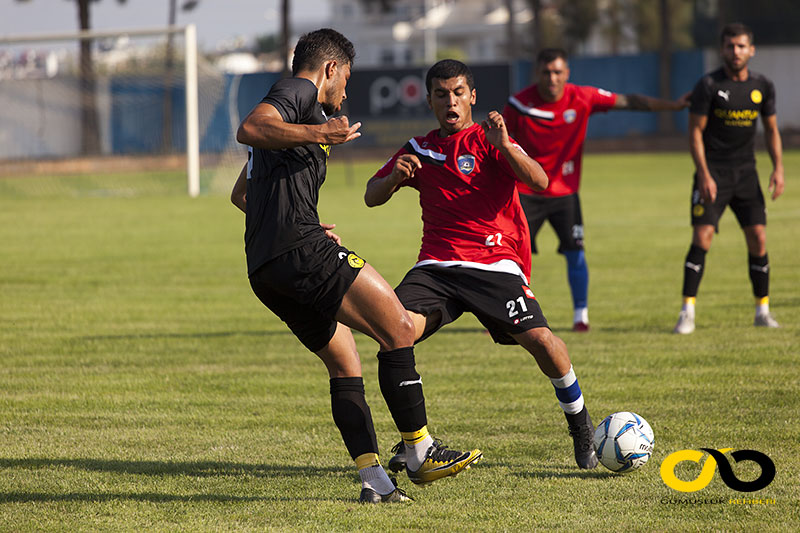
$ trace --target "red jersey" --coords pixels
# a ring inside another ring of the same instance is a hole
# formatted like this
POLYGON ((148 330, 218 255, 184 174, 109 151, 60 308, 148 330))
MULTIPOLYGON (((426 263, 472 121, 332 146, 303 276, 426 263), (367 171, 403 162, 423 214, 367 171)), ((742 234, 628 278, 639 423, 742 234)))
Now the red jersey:
POLYGON ((423 137, 414 137, 388 161, 375 175, 380 178, 391 174, 398 156, 409 153, 416 155, 422 164, 412 177, 400 185, 414 187, 418 192, 422 212, 423 232, 419 261, 462 261, 488 265, 503 260, 510 260, 517 264, 529 280, 531 269, 531 248, 528 224, 515 189, 518 179, 503 155, 487 141, 481 125, 477 124, 447 137, 440 137, 438 128, 423 137))
POLYGON ((606 111, 613 107, 617 98, 616 94, 594 87, 573 85, 568 83, 562 98, 556 102, 547 102, 542 99, 535 84, 510 97, 503 113, 509 133, 515 137, 530 156, 542 166, 549 178, 549 187, 542 192, 535 192, 521 182, 517 185, 520 193, 557 197, 576 193, 579 187, 581 171, 583 146, 589 118, 592 113, 606 111))

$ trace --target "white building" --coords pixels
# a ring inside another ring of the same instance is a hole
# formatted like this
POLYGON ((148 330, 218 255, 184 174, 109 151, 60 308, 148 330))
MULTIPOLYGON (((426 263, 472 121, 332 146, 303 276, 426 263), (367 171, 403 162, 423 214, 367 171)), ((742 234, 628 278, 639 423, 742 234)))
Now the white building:
POLYGON ((440 52, 453 56, 457 54, 468 63, 488 63, 508 60, 508 48, 514 41, 517 55, 521 55, 522 48, 530 46, 531 23, 532 17, 527 0, 397 0, 389 3, 390 9, 386 12, 379 0, 329 0, 331 7, 330 26, 345 34, 354 44, 357 51, 357 65, 361 67, 422 65, 434 62, 440 52), (510 37, 509 12, 506 6, 510 3, 513 7, 512 12, 515 39, 510 37))

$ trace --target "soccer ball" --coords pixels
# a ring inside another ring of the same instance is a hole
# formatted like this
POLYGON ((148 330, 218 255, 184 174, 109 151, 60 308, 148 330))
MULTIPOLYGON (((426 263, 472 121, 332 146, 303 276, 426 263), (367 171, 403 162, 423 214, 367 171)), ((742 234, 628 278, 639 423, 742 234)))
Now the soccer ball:
POLYGON ((599 460, 606 468, 615 472, 628 472, 639 468, 647 462, 651 455, 654 447, 654 436, 651 427, 641 416, 631 412, 617 412, 608 416, 597 426, 594 437, 594 447, 599 460))

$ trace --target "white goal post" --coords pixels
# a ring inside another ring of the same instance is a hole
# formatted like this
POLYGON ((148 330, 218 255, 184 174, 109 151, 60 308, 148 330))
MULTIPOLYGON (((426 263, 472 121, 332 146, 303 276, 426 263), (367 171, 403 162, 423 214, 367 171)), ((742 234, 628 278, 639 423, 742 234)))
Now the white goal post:
MULTIPOLYGON (((184 39, 183 51, 185 70, 186 160, 187 184, 189 195, 196 198, 200 193, 200 144, 198 94, 198 59, 196 26, 188 25, 184 27, 175 26, 162 28, 138 29, 125 29, 109 31, 86 31, 71 33, 64 33, 0 36, 0 47, 26 46, 26 44, 52 41, 73 42, 90 39, 104 39, 124 37, 153 37, 178 34, 182 35, 184 39)), ((17 130, 9 132, 0 132, 0 141, 4 136, 13 137, 22 136, 17 130)), ((14 127, 12 121, 7 121, 10 129, 14 127)), ((5 78, 0 70, 0 80, 5 78)), ((4 58, 0 55, 0 67, 4 58)), ((9 157, 19 157, 12 153, 9 157)), ((0 102, 5 106, 8 102, 0 102)))

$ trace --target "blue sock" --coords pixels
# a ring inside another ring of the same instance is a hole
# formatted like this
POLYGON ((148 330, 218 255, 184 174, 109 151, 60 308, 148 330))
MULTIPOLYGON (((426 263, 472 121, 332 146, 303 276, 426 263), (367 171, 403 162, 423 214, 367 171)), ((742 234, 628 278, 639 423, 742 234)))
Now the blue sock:
POLYGON ((584 399, 576 376, 571 365, 567 374, 559 378, 550 378, 555 390, 556 396, 562 409, 568 414, 577 414, 584 408, 584 399))
POLYGON ((564 252, 567 263, 567 272, 573 300, 573 306, 575 309, 588 307, 588 284, 589 278, 588 267, 585 260, 585 255, 583 250, 569 250, 564 252))

